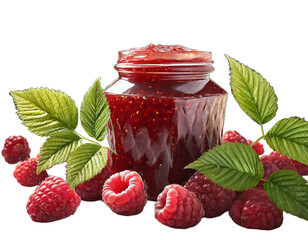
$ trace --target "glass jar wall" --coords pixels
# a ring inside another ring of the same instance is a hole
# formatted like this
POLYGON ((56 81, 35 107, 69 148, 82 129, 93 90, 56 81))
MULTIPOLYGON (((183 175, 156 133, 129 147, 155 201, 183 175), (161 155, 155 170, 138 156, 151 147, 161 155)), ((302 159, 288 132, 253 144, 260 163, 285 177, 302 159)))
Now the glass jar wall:
POLYGON ((227 93, 209 78, 209 74, 213 71, 211 53, 198 51, 178 46, 149 45, 143 48, 127 50, 119 52, 119 60, 115 67, 119 74, 119 78, 109 85, 105 90, 111 113, 111 117, 108 126, 108 140, 111 148, 115 150, 117 154, 111 154, 113 172, 118 172, 127 169, 137 171, 144 179, 148 188, 149 199, 153 201, 166 185, 173 183, 183 184, 193 174, 193 170, 182 169, 187 165, 195 160, 206 151, 220 143, 223 129, 227 93))

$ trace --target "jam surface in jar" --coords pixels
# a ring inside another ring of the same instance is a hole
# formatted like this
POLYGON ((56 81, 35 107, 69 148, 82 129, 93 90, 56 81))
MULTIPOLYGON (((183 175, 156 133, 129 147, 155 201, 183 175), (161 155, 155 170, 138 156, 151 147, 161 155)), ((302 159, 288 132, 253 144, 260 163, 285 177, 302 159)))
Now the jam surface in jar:
POLYGON ((119 73, 119 77, 104 90, 109 104, 111 115, 108 125, 108 140, 111 148, 115 150, 118 154, 111 154, 113 172, 118 172, 127 169, 137 171, 145 181, 148 188, 149 199, 153 201, 166 185, 174 183, 184 184, 194 172, 188 169, 182 169, 187 165, 195 160, 206 151, 220 143, 223 127, 227 93, 209 78, 209 73, 213 71, 211 53, 198 51, 178 46, 149 45, 143 48, 135 49, 119 52, 119 60, 115 67, 119 73))

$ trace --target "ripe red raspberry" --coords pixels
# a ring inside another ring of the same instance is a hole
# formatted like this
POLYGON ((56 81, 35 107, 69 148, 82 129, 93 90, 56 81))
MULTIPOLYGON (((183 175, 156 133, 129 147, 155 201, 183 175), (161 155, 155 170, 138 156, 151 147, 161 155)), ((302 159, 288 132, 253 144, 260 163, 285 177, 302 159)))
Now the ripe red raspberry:
MULTIPOLYGON (((264 172, 263 179, 268 179, 269 176, 274 172, 279 171, 277 170, 287 169, 291 170, 296 171, 296 169, 292 161, 292 160, 281 154, 277 152, 273 152, 269 154, 271 155, 264 155, 261 157, 261 161, 263 166, 264 172)), ((260 181, 257 186, 263 188, 264 182, 265 181, 260 181)))
POLYGON ((292 161, 292 160, 285 156, 277 152, 271 152, 270 155, 265 155, 261 157, 261 162, 272 162, 277 168, 281 170, 283 169, 287 169, 291 170, 296 171, 296 169, 292 161))
POLYGON ((236 197, 236 192, 234 191, 225 189, 215 184, 209 179, 205 178, 207 177, 197 171, 186 183, 184 187, 190 191, 194 193, 201 203, 205 212, 204 217, 211 218, 219 216, 225 212, 228 211, 236 197))
POLYGON ((36 172, 38 164, 39 159, 37 158, 30 158, 22 162, 17 165, 13 174, 14 176, 21 185, 30 187, 35 186, 41 183, 48 175, 46 171, 42 171, 41 173, 37 175, 36 172))
POLYGON ((241 135, 236 131, 235 130, 233 131, 229 131, 225 132, 225 135, 224 133, 222 141, 225 142, 237 142, 245 144, 247 144, 247 140, 241 135))
POLYGON ((274 229, 280 227, 283 221, 283 212, 277 208, 275 204, 270 201, 263 189, 254 188, 243 192, 236 201, 232 204, 229 214, 233 221, 237 224, 246 228, 269 230, 274 229))
MULTIPOLYGON (((250 145, 253 143, 251 140, 246 140, 246 138, 244 137, 236 131, 235 130, 233 131, 227 131, 223 136, 222 142, 237 142, 245 144, 250 145)), ((262 144, 258 142, 251 147, 257 152, 258 155, 262 155, 264 153, 264 149, 263 144, 262 144)))
POLYGON ((269 161, 273 163, 280 169, 289 169, 295 171, 297 171, 298 174, 303 176, 308 175, 308 165, 307 165, 291 159, 283 155, 278 152, 273 152, 269 154, 271 155, 266 155, 261 157, 261 160, 262 162, 269 161))
POLYGON ((308 174, 308 165, 304 164, 294 160, 291 160, 297 171, 299 175, 303 176, 307 176, 308 174))
POLYGON ((201 203, 195 195, 195 194, 189 191, 185 188, 181 186, 176 184, 172 184, 165 187, 163 191, 159 195, 155 204, 155 218, 161 223, 170 227, 183 229, 195 226, 200 222, 204 214, 204 211, 201 203))
MULTIPOLYGON (((262 163, 264 171, 263 179, 268 179, 269 176, 274 172, 278 171, 279 169, 276 165, 269 161, 263 161, 262 163)), ((258 183, 257 187, 263 187, 264 183, 264 181, 263 180, 258 183)))
MULTIPOLYGON (((263 144, 259 143, 261 142, 257 142, 251 147, 258 153, 256 154, 260 155, 264 154, 264 148, 263 144)), ((247 140, 247 144, 250 145, 254 142, 251 140, 247 140)))
POLYGON ((75 189, 76 193, 79 195, 82 200, 89 201, 93 201, 102 200, 102 192, 103 186, 105 182, 111 175, 111 168, 109 164, 107 164, 103 170, 98 174, 89 180, 85 182, 78 185, 75 189))
POLYGON ((11 164, 14 164, 20 161, 22 161, 30 157, 30 153, 31 151, 28 145, 27 139, 21 136, 11 136, 6 139, 3 150, 2 151, 2 155, 5 159, 5 161, 11 164))
POLYGON ((75 213, 81 201, 79 197, 74 190, 69 187, 68 183, 61 178, 56 176, 46 178, 42 183, 29 198, 26 208, 28 213, 33 221, 40 222, 49 222, 59 220, 67 217, 75 213))
POLYGON ((103 200, 110 209, 117 214, 126 216, 139 214, 143 209, 147 201, 147 197, 142 179, 137 172, 125 170, 119 173, 114 174, 104 183, 102 194, 103 200))

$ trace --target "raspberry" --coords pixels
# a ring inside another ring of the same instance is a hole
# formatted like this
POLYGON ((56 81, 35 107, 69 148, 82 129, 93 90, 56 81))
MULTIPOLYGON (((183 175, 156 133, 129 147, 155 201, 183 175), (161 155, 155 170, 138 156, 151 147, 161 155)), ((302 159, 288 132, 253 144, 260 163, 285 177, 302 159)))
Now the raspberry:
POLYGON ((102 198, 102 192, 103 186, 106 180, 110 177, 111 173, 111 168, 109 164, 107 164, 103 170, 98 174, 89 180, 85 182, 78 185, 75 189, 76 193, 79 195, 82 200, 89 201, 94 201, 101 200, 102 198))
POLYGON ((31 151, 28 145, 27 139, 21 136, 11 136, 6 139, 3 150, 2 151, 2 155, 5 159, 5 161, 11 164, 14 164, 20 161, 22 161, 30 157, 30 155, 29 155, 31 151))
POLYGON ((216 217, 221 215, 225 212, 228 211, 236 197, 236 192, 229 190, 223 188, 214 183, 209 179, 205 178, 207 177, 197 171, 187 182, 184 187, 190 191, 194 193, 201 203, 205 212, 204 217, 211 218, 216 217))
POLYGON ((48 175, 46 171, 42 171, 41 173, 37 175, 36 172, 38 164, 39 159, 37 158, 30 158, 22 162, 17 165, 13 174, 14 176, 21 185, 30 187, 35 186, 41 183, 48 175))
POLYGON ((279 169, 276 165, 269 161, 263 161, 262 163, 264 171, 263 179, 268 179, 269 176, 274 172, 278 171, 279 169))
MULTIPOLYGON (((253 143, 251 140, 246 140, 246 138, 244 137, 236 131, 235 130, 233 131, 227 131, 223 136, 222 142, 237 142, 245 144, 250 145, 253 143)), ((262 143, 256 142, 252 147, 257 153, 258 155, 262 155, 264 152, 264 148, 262 143)))
MULTIPOLYGON (((251 147, 258 153, 256 154, 260 155, 264 154, 264 148, 263 144, 262 144, 258 142, 257 142, 251 147)), ((254 142, 250 140, 247 140, 247 144, 250 145, 254 142)))
POLYGON ((295 171, 297 171, 298 174, 303 176, 308 175, 308 165, 298 162, 289 158, 284 155, 283 155, 278 152, 273 152, 269 154, 271 155, 266 155, 261 157, 261 160, 262 162, 269 161, 276 165, 278 168, 279 169, 289 169, 295 171))
MULTIPOLYGON (((264 171, 263 179, 268 179, 269 176, 274 172, 278 171, 279 169, 276 165, 269 161, 263 161, 262 163, 264 171)), ((260 181, 257 186, 258 187, 263 187, 264 183, 264 181, 260 181)))
POLYGON ((56 176, 46 178, 42 183, 29 198, 26 208, 28 213, 33 221, 38 222, 49 222, 59 220, 67 217, 75 213, 81 201, 79 197, 74 190, 69 187, 68 183, 61 178, 56 176))
MULTIPOLYGON (((261 161, 264 169, 264 174, 263 179, 268 179, 269 176, 274 172, 279 171, 277 170, 287 169, 291 170, 296 171, 296 168, 293 163, 292 160, 281 154, 277 152, 271 152, 270 155, 265 155, 261 157, 261 161)), ((264 181, 260 181, 257 186, 259 187, 263 187, 264 181)))
POLYGON ((287 169, 291 170, 296 171, 296 169, 292 161, 292 160, 285 156, 277 152, 271 152, 270 155, 265 155, 261 157, 261 162, 272 162, 277 168, 281 170, 283 169, 287 169))
POLYGON ((235 130, 233 131, 229 131, 225 132, 225 135, 224 133, 222 141, 225 142, 237 142, 245 144, 248 144, 246 139, 236 131, 235 130))
POLYGON ((105 183, 103 187, 102 196, 104 201, 109 208, 114 212, 118 214, 127 216, 131 215, 135 215, 141 212, 146 204, 147 198, 144 185, 142 179, 137 172, 125 170, 119 173, 113 174, 105 183))
POLYGON ((269 230, 274 229, 280 227, 283 221, 283 212, 277 208, 275 204, 270 201, 263 189, 253 188, 242 193, 239 197, 232 205, 229 211, 229 215, 235 223, 246 228, 269 230))
POLYGON ((291 159, 291 160, 297 171, 299 175, 306 176, 308 175, 308 165, 301 163, 297 161, 291 159))
POLYGON ((183 229, 195 226, 200 222, 204 214, 204 211, 201 203, 195 195, 195 194, 189 191, 185 188, 181 186, 176 184, 172 184, 165 187, 163 191, 159 195, 155 204, 155 218, 161 223, 170 227, 183 229))

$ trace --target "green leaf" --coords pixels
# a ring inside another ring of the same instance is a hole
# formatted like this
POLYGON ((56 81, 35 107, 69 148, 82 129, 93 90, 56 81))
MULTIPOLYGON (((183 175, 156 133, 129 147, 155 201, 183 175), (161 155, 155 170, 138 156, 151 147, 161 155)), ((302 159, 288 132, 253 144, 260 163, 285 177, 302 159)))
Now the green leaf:
POLYGON ((98 78, 91 87, 86 94, 83 100, 80 111, 81 123, 83 127, 90 137, 91 136, 97 140, 102 141, 105 137, 107 130, 106 125, 108 121, 110 116, 108 103, 104 95, 104 91, 100 84, 100 78, 98 78))
POLYGON ((264 173, 262 164, 256 152, 248 145, 239 143, 221 143, 223 144, 213 148, 206 152, 194 162, 185 167, 194 169, 205 175, 215 183, 227 189, 231 189, 237 191, 247 190, 257 185, 257 184, 262 178, 264 173))
POLYGON ((86 181, 90 179, 102 171, 102 169, 106 166, 107 160, 107 149, 98 145, 90 143, 85 143, 77 148, 70 156, 67 162, 66 179, 71 188, 74 188, 81 183, 86 181))
POLYGON ((40 158, 39 163, 37 169, 37 173, 39 173, 54 166, 54 165, 66 162, 71 152, 77 148, 81 143, 81 139, 78 135, 73 132, 69 130, 63 130, 58 132, 47 139, 43 144, 40 150, 40 158))
POLYGON ((15 105, 16 105, 17 113, 25 126, 32 132, 40 136, 49 136, 54 133, 61 130, 66 129, 76 129, 78 122, 78 110, 73 100, 69 96, 64 93, 60 91, 52 90, 45 88, 32 88, 27 90, 21 91, 11 91, 10 94, 13 98, 15 105))
POLYGON ((273 150, 281 153, 292 159, 296 160, 305 164, 308 164, 308 122, 303 119, 295 117, 290 117, 292 118, 282 119, 277 123, 266 133, 265 138, 268 144, 273 150))
POLYGON ((295 171, 287 170, 280 170, 270 175, 270 176, 264 185, 265 190, 270 200, 276 204, 278 208, 286 212, 304 219, 308 220, 308 186, 306 180, 302 177, 298 175, 295 171))
POLYGON ((241 108, 248 116, 256 122, 261 125, 266 123, 270 121, 276 114, 278 108, 277 101, 277 97, 274 92, 274 90, 266 80, 257 72, 234 59, 226 55, 228 61, 230 66, 231 86, 233 95, 241 108))

